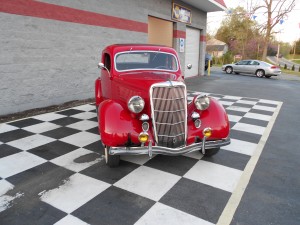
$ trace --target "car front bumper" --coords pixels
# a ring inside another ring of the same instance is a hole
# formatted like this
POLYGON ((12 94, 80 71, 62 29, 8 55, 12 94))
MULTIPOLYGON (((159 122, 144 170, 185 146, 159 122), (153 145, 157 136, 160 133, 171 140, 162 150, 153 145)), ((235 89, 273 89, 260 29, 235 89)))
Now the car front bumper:
POLYGON ((229 145, 230 143, 230 138, 226 138, 226 139, 217 140, 213 141, 204 141, 196 143, 190 145, 177 148, 170 148, 159 146, 152 146, 152 145, 151 141, 148 146, 134 147, 111 147, 109 150, 109 154, 114 155, 139 155, 148 154, 151 158, 153 153, 154 154, 175 155, 180 155, 197 151, 201 150, 203 154, 205 154, 205 150, 208 149, 218 148, 224 146, 229 145))

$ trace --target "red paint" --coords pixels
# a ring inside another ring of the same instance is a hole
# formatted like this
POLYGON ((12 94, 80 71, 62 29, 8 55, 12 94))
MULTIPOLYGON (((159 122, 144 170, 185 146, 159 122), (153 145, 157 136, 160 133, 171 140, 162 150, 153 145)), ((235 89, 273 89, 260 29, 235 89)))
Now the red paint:
POLYGON ((206 42, 206 35, 200 35, 200 42, 206 42))
MULTIPOLYGON (((102 54, 102 63, 104 63, 104 55, 107 54, 111 56, 110 76, 105 69, 101 69, 101 80, 97 79, 95 83, 95 89, 96 107, 98 108, 99 124, 99 130, 103 144, 109 146, 115 147, 120 146, 126 146, 130 135, 131 145, 139 145, 138 136, 142 131, 142 123, 139 119, 142 114, 146 114, 151 118, 152 113, 151 110, 149 89, 150 90, 152 84, 169 81, 174 81, 183 82, 182 77, 181 68, 177 71, 173 72, 162 69, 156 70, 143 70, 117 71, 114 67, 114 58, 116 54, 126 51, 153 51, 163 53, 172 53, 178 60, 178 55, 174 49, 168 47, 147 45, 131 44, 133 45, 112 45, 105 48, 102 54), (127 105, 128 101, 131 97, 136 95, 142 97, 145 102, 145 106, 143 110, 137 114, 130 112, 127 105)), ((193 102, 188 105, 187 116, 188 120, 187 127, 187 145, 193 144, 197 138, 203 139, 203 129, 206 127, 212 127, 213 133, 209 140, 217 140, 228 137, 229 133, 229 123, 227 115, 222 105, 215 100, 211 98, 211 104, 207 110, 201 111, 196 109, 193 102), (195 111, 199 113, 203 125, 197 130, 190 115, 195 111)), ((150 119, 150 126, 149 133, 151 141, 155 140, 150 119)))
POLYGON ((186 36, 186 32, 185 31, 175 30, 173 32, 173 37, 176 38, 184 38, 185 40, 186 36))
POLYGON ((214 1, 227 8, 226 4, 225 4, 224 0, 214 0, 214 1))
POLYGON ((32 0, 0 0, 0 12, 40 18, 69 22, 88 25, 98 26, 119 29, 139 32, 146 33, 148 32, 148 24, 131 20, 115 17, 97 13, 90 12, 82 10, 75 9, 68 7, 60 6, 47 3, 40 2, 32 0))

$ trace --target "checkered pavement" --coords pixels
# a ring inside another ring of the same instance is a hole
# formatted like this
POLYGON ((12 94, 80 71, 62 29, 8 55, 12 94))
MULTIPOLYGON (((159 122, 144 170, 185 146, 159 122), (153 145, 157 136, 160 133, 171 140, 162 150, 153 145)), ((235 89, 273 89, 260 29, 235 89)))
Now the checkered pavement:
MULTIPOLYGON (((68 224, 76 225, 91 224, 165 224, 201 224, 205 225, 217 223, 220 216, 236 186, 249 160, 253 154, 266 128, 280 102, 258 99, 210 94, 224 105, 229 116, 231 128, 231 144, 222 148, 218 154, 210 158, 204 157, 198 152, 181 156, 171 156, 157 155, 151 159, 147 156, 122 156, 119 168, 110 168, 106 166, 103 156, 103 147, 99 139, 95 106, 90 104, 80 106, 61 111, 43 114, 12 122, 0 124, 0 224, 53 224, 57 225, 68 224)), ((188 92, 188 100, 192 100, 198 92, 188 92)))

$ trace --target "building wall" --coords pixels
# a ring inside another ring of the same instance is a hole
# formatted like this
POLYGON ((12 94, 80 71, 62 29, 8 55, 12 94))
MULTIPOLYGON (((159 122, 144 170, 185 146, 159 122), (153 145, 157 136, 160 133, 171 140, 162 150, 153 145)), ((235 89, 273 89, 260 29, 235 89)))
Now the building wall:
MULTIPOLYGON (((1 0, 0 11, 0 42, 1 46, 0 61, 1 84, 0 89, 0 115, 18 112, 29 109, 43 107, 63 103, 68 101, 85 99, 94 97, 94 80, 99 74, 97 67, 100 57, 101 50, 107 45, 115 43, 147 43, 148 38, 147 29, 148 15, 164 19, 171 20, 171 14, 172 0, 116 0, 112 1, 102 0, 91 0, 87 1, 77 0, 49 0, 35 1, 21 0, 17 1, 1 0)), ((202 34, 205 38, 206 13, 177 1, 178 3, 192 9, 192 26, 202 30, 202 34)), ((174 48, 179 51, 179 38, 185 36, 186 25, 182 23, 174 23, 174 48)), ((183 66, 184 64, 184 53, 178 53, 183 66)), ((203 61, 203 65, 199 64, 202 70, 205 65, 203 61)), ((205 40, 200 43, 205 46, 205 40)))

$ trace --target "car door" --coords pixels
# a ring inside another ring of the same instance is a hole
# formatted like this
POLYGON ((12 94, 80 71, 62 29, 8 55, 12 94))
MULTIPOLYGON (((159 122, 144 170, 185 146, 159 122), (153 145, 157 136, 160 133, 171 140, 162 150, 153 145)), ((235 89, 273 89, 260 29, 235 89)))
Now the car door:
POLYGON ((248 73, 255 74, 256 70, 257 71, 259 64, 260 63, 254 60, 253 60, 251 61, 250 62, 248 68, 248 73))
POLYGON ((236 64, 235 63, 234 72, 245 73, 247 62, 248 64, 248 60, 243 60, 241 61, 236 64))

